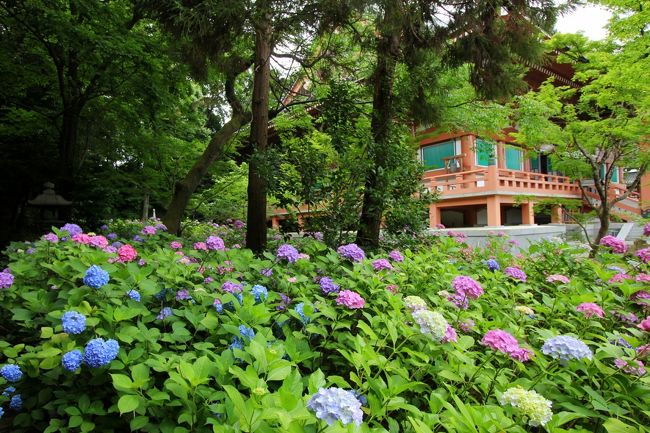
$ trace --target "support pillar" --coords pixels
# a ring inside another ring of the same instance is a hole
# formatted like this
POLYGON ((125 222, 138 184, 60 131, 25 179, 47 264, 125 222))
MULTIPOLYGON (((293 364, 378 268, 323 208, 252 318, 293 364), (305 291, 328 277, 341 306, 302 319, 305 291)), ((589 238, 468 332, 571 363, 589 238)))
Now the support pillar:
POLYGON ((435 229, 438 224, 441 224, 441 209, 437 206, 435 204, 431 204, 429 210, 429 215, 430 223, 429 227, 435 229))
POLYGON ((496 227, 501 226, 501 215, 500 200, 499 196, 489 196, 487 199, 487 225, 491 227, 496 227))
POLYGON ((521 207, 522 215, 522 224, 525 225, 533 225, 535 224, 534 215, 534 205, 531 201, 526 203, 522 203, 521 207))
POLYGON ((551 223, 554 224, 559 224, 563 223, 563 211, 561 206, 553 206, 550 211, 551 215, 551 223))

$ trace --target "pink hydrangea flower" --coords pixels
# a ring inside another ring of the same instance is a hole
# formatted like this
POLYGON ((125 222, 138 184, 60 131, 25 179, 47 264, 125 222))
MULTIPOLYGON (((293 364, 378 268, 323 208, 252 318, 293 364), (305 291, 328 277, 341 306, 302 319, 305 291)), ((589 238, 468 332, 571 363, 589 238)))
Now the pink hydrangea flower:
POLYGON ((287 278, 287 280, 288 282, 293 283, 297 282, 297 277, 291 277, 287 278))
POLYGON ((641 249, 636 252, 635 255, 640 258, 643 262, 647 264, 650 260, 650 247, 646 247, 648 248, 641 249))
POLYGON ((646 236, 649 236, 650 234, 650 223, 646 223, 643 230, 643 234, 646 236))
POLYGON ((576 307, 576 311, 581 312, 587 318, 595 316, 602 318, 604 317, 604 310, 598 305, 594 303, 582 303, 576 307))
POLYGON ((182 248, 182 244, 178 241, 172 241, 170 244, 170 248, 176 250, 180 249, 182 248))
POLYGON ((467 333, 472 331, 473 327, 475 326, 475 322, 471 319, 468 319, 467 321, 459 323, 459 327, 462 331, 467 333))
POLYGON ((153 226, 149 225, 147 226, 146 226, 142 229, 141 233, 145 235, 154 235, 157 233, 157 229, 153 226))
POLYGON ((625 360, 619 358, 614 361, 615 366, 620 369, 624 371, 625 373, 634 375, 639 376, 643 376, 646 372, 642 361, 638 360, 625 361, 625 360))
POLYGON ((120 262, 130 262, 134 260, 137 256, 137 252, 133 246, 126 244, 120 247, 117 252, 118 256, 120 262))
POLYGON ((618 273, 613 276, 612 276, 608 282, 611 283, 620 283, 624 281, 624 280, 628 280, 634 278, 629 275, 624 273, 618 273))
POLYGON ((445 334, 444 338, 442 339, 442 343, 457 342, 457 334, 455 330, 452 326, 448 325, 445 334))
POLYGON ((507 267, 504 269, 504 273, 510 277, 514 279, 519 281, 526 282, 527 280, 527 276, 524 271, 517 267, 507 267))
POLYGON ((310 260, 310 256, 308 254, 304 253, 299 253, 297 257, 297 260, 305 260, 309 261, 310 260))
POLYGON ((396 285, 392 284, 386 286, 386 291, 387 289, 390 293, 394 294, 398 293, 399 289, 400 288, 396 285))
POLYGON ((554 275, 549 275, 546 279, 547 282, 551 283, 555 282, 559 282, 563 284, 567 284, 571 281, 570 280, 569 278, 561 274, 552 274, 554 275))
POLYGON ((469 299, 477 299, 485 292, 478 282, 469 276, 458 276, 452 281, 452 285, 456 293, 448 296, 448 299, 458 307, 463 309, 467 309, 469 299))
POLYGON ((638 327, 644 331, 646 332, 650 332, 650 316, 647 317, 639 323, 638 327))
POLYGON ((96 235, 98 236, 91 236, 90 239, 89 244, 92 246, 97 248, 104 249, 109 245, 108 241, 105 237, 101 235, 96 235))
POLYGON ((532 354, 531 350, 520 347, 517 339, 507 332, 499 329, 491 330, 486 333, 480 343, 493 349, 494 350, 501 352, 515 359, 523 362, 529 360, 532 354))
POLYGON ((72 241, 77 243, 84 244, 86 245, 90 243, 92 237, 87 234, 81 233, 73 236, 72 237, 72 241))
POLYGON ((638 358, 645 358, 649 356, 650 356, 650 344, 646 344, 641 346, 636 349, 636 354, 638 358))
POLYGON ((205 242, 197 242, 193 244, 194 249, 199 250, 207 251, 208 249, 208 248, 205 242))
POLYGON ((613 236, 608 235, 603 237, 600 241, 600 245, 610 248, 613 252, 622 254, 627 251, 627 246, 624 241, 620 240, 613 236))
POLYGON ((59 241, 59 239, 57 235, 51 232, 43 236, 43 239, 51 243, 58 243, 59 241))
POLYGON ((643 273, 639 273, 636 277, 635 281, 638 282, 650 283, 650 274, 643 273))
POLYGON ((357 293, 353 291, 348 290, 340 291, 336 299, 336 303, 339 305, 343 305, 351 309, 358 309, 363 308, 365 304, 365 300, 357 293))

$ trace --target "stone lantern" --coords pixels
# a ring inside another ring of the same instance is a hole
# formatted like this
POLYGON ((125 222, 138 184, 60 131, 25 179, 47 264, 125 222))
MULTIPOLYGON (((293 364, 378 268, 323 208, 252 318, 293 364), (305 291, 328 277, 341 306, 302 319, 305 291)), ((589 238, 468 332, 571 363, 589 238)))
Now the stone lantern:
POLYGON ((28 214, 31 223, 45 229, 48 229, 53 226, 59 226, 69 219, 72 202, 65 199, 61 196, 55 193, 54 184, 50 182, 46 182, 42 193, 37 196, 32 200, 28 200, 29 210, 28 214))

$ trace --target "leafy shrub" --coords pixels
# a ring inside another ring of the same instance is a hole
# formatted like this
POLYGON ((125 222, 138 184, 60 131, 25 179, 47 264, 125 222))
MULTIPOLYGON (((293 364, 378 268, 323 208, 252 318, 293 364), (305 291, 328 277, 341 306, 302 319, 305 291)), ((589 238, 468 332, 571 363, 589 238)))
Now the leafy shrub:
POLYGON ((0 290, 0 366, 16 365, 0 375, 0 427, 15 432, 131 431, 162 432, 352 431, 361 418, 360 431, 455 432, 524 432, 530 426, 552 432, 643 431, 649 422, 650 380, 641 370, 649 333, 639 328, 638 321, 648 315, 647 266, 632 257, 603 251, 594 260, 567 244, 546 242, 532 246, 527 254, 512 254, 508 238, 495 235, 484 248, 469 248, 459 236, 431 237, 429 247, 402 251, 405 260, 372 266, 379 256, 352 263, 313 238, 302 238, 293 243, 300 255, 279 261, 274 253, 283 240, 273 241, 274 252, 256 259, 249 250, 231 247, 242 237, 242 229, 200 224, 188 228, 183 239, 176 239, 161 230, 144 235, 142 225, 128 224, 129 229, 107 228, 128 234, 118 242, 133 244, 138 256, 121 254, 90 235, 64 240, 69 234, 60 231, 29 246, 14 244, 7 252, 10 262, 0 290), (570 360, 543 354, 542 347, 552 338, 565 334, 586 344, 593 356, 570 360), (98 283, 83 284, 89 267, 98 266, 110 276, 98 283), (606 317, 587 316, 575 308, 584 303, 594 303, 603 308, 606 317), (461 288, 456 277, 472 277, 481 287, 461 288), (516 267, 527 276, 525 281, 508 276, 503 270, 516 267), (227 239, 224 251, 218 242, 206 242, 209 235, 227 239), (142 242, 132 242, 138 232, 142 242))

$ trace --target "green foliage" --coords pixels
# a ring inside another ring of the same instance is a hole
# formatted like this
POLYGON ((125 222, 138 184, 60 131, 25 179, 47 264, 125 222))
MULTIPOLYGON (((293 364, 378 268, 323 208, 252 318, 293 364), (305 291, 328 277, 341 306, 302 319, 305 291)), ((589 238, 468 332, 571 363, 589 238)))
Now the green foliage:
MULTIPOLYGON (((523 254, 514 254, 507 237, 495 233, 483 248, 473 249, 451 236, 439 236, 417 253, 403 249, 404 262, 392 262, 393 270, 374 271, 371 261, 380 255, 352 265, 322 243, 305 238, 295 244, 308 257, 289 264, 268 253, 256 259, 249 250, 204 251, 190 248, 193 241, 217 234, 231 247, 242 234, 238 229, 195 224, 186 227, 181 256, 168 246, 173 237, 161 231, 136 244, 138 258, 129 264, 113 260, 115 254, 68 240, 53 244, 43 240, 30 245, 34 250, 26 254, 24 245, 16 244, 8 251, 10 272, 16 277, 12 286, 0 292, 3 335, 0 341, 0 364, 17 363, 25 374, 15 385, 25 405, 20 412, 7 410, 8 397, 0 395, 0 404, 5 410, 1 425, 15 431, 141 431, 152 432, 273 431, 314 433, 326 427, 305 404, 320 388, 337 386, 363 395, 363 431, 454 432, 530 431, 517 409, 500 406, 497 396, 514 385, 534 389, 552 402, 554 415, 545 428, 548 432, 645 431, 650 381, 614 367, 614 359, 636 360, 634 352, 620 343, 621 339, 635 347, 648 342, 646 333, 609 312, 642 313, 644 307, 629 298, 647 284, 633 280, 607 283, 615 273, 609 266, 624 267, 628 273, 648 272, 648 266, 605 251, 594 259, 586 259, 583 251, 562 243, 541 242, 523 254), (120 345, 119 356, 105 367, 91 368, 85 365, 72 374, 61 367, 61 356, 96 336, 116 339, 120 345), (420 332, 403 300, 408 295, 420 296, 431 310, 439 311, 458 332, 457 342, 439 343, 420 332), (595 354, 593 360, 572 361, 563 365, 539 351, 546 338, 569 333, 586 342, 595 354), (533 359, 522 364, 479 343, 485 331, 503 328, 534 353, 533 359), (448 299, 452 280, 459 275, 473 276, 486 291, 465 310, 458 310, 448 299), (357 292, 366 300, 363 309, 349 309, 335 302, 336 294, 324 295, 315 279, 327 275, 343 288, 357 292), (62 332, 61 317, 69 309, 85 314, 87 329, 77 336, 62 332), (94 263, 110 273, 109 284, 94 290, 81 283, 85 270, 94 263), (519 283, 500 271, 491 272, 484 264, 489 257, 503 266, 520 266, 529 278, 519 283), (582 302, 597 302, 607 313, 604 319, 588 318, 574 309, 582 302), (221 288, 225 281, 243 281, 242 302, 221 288), (254 338, 232 348, 233 338, 241 338, 240 325, 254 329, 254 338), (268 287, 269 297, 256 302, 250 288, 257 283, 268 287), (563 274, 570 278, 568 285, 546 281, 550 274, 563 274), (127 290, 139 290, 141 302, 126 297, 127 290), (165 306, 174 314, 162 319, 157 317, 165 306), (288 307, 279 294, 293 298, 288 307), (519 311, 521 305, 532 309, 534 314, 519 311), (265 277, 260 271, 271 268, 273 274, 265 277), (303 302, 302 315, 293 308, 303 302), (215 298, 224 310, 214 310, 215 298), (191 298, 179 296, 184 289, 191 298)), ((143 228, 133 223, 115 222, 107 230, 122 232, 122 227, 143 228)), ((326 431, 352 431, 336 422, 326 431)))

